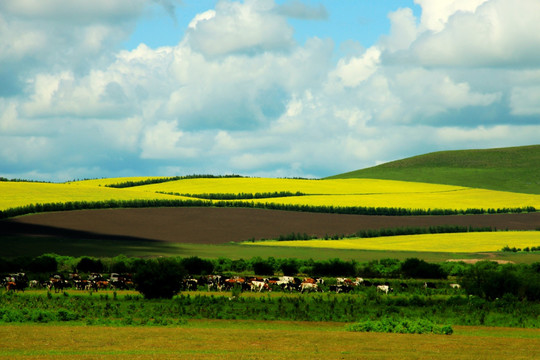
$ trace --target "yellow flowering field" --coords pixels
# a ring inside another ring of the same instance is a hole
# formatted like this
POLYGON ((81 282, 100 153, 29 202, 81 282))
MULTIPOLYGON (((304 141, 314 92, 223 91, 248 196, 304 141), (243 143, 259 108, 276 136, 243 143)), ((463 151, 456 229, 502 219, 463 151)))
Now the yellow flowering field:
POLYGON ((136 187, 141 191, 153 191, 196 194, 211 193, 225 193, 230 194, 247 193, 300 192, 306 194, 322 194, 327 195, 350 194, 397 193, 416 193, 453 191, 463 189, 463 187, 422 183, 386 180, 366 179, 307 180, 301 179, 250 178, 200 178, 196 179, 186 179, 136 187))
POLYGON ((540 231, 502 231, 498 232, 474 232, 464 233, 430 234, 410 235, 368 238, 356 238, 337 240, 282 241, 246 242, 242 245, 255 246, 282 246, 287 247, 310 248, 350 249, 359 250, 382 250, 405 251, 442 252, 471 252, 494 251, 500 250, 507 245, 511 247, 522 248, 540 245, 540 231))
POLYGON ((137 191, 144 191, 189 194, 231 194, 248 193, 299 192, 310 195, 253 200, 254 202, 299 205, 349 207, 349 206, 372 207, 396 207, 410 209, 430 209, 439 208, 464 210, 470 208, 518 208, 530 206, 540 209, 540 195, 536 195, 477 189, 454 186, 401 181, 364 179, 314 180, 290 179, 251 178, 230 178, 208 179, 189 179, 142 186, 137 187, 137 191))
POLYGON ((540 208, 540 196, 478 189, 464 189, 450 192, 400 193, 367 194, 363 195, 313 195, 254 200, 255 202, 294 205, 329 206, 348 207, 354 206, 365 207, 387 207, 411 209, 448 209, 465 210, 471 208, 477 209, 500 208, 519 208, 529 206, 540 208))
POLYGON ((113 199, 118 200, 151 199, 179 199, 179 197, 161 194, 140 192, 128 189, 116 189, 104 187, 77 185, 46 183, 20 182, 0 182, 0 210, 39 203, 52 203, 76 201, 101 201, 113 199))

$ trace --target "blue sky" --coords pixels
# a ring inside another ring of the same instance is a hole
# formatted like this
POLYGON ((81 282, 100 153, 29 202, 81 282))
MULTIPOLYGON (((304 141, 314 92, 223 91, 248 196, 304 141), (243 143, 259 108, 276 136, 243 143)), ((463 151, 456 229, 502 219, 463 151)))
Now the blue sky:
POLYGON ((4 0, 0 6, 0 177, 54 181, 98 177, 180 175, 205 173, 276 177, 323 177, 433 151, 540 144, 540 3, 536 0, 433 0, 388 1, 346 0, 335 1, 269 0, 92 0, 4 0))

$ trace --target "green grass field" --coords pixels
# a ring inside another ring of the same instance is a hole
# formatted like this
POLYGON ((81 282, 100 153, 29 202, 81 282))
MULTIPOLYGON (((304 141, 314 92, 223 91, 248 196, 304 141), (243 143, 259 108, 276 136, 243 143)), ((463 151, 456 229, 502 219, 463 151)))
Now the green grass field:
POLYGON ((366 358, 375 359, 534 359, 540 357, 540 330, 456 326, 452 336, 436 335, 386 334, 374 333, 353 333, 345 331, 344 323, 335 323, 272 321, 244 321, 194 320, 181 327, 115 327, 93 326, 23 325, 0 325, 0 336, 2 343, 0 358, 13 359, 143 359, 169 359, 173 358, 192 359, 350 359, 366 358))
POLYGON ((382 164, 378 166, 349 172, 329 177, 333 179, 360 178, 369 178, 410 181, 452 185, 533 194, 540 194, 540 145, 494 149, 476 150, 445 151, 426 154, 382 164))
POLYGON ((44 238, 33 237, 4 237, 2 241, 3 251, 2 257, 16 257, 22 254, 29 257, 35 257, 48 253, 78 257, 82 256, 109 257, 124 255, 131 257, 173 256, 210 258, 249 259, 256 257, 293 258, 302 259, 325 260, 337 258, 348 261, 352 260, 363 262, 387 258, 402 260, 409 258, 420 258, 429 262, 443 262, 449 260, 458 260, 487 259, 529 264, 540 261, 540 254, 523 252, 518 253, 508 252, 458 252, 424 251, 371 250, 318 248, 306 247, 262 246, 246 246, 239 243, 233 243, 220 245, 198 244, 179 244, 155 241, 135 241, 127 240, 44 238))

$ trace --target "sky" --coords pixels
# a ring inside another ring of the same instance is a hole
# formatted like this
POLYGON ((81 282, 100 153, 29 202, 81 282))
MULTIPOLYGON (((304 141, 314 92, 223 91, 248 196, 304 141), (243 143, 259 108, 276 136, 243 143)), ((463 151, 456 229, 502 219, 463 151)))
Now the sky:
POLYGON ((198 174, 320 178, 434 151, 531 145, 540 143, 540 2, 536 0, 339 0, 304 1, 300 0, 70 0, 4 0, 0 2, 0 177, 60 182, 75 179, 130 176, 168 176, 198 174))

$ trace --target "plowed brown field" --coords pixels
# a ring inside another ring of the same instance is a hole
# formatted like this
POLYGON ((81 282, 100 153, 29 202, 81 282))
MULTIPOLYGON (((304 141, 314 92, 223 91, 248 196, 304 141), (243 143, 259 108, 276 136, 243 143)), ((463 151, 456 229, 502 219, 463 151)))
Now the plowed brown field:
POLYGON ((305 233, 319 236, 354 233, 360 230, 402 227, 424 227, 442 225, 456 225, 515 230, 534 230, 540 228, 540 213, 479 215, 429 216, 371 216, 311 213, 239 208, 145 208, 135 209, 87 210, 36 214, 0 221, 0 235, 28 235, 85 238, 125 238, 187 243, 217 244, 251 239, 273 238, 292 233, 305 233))

